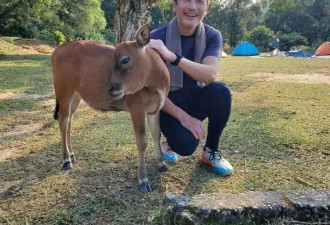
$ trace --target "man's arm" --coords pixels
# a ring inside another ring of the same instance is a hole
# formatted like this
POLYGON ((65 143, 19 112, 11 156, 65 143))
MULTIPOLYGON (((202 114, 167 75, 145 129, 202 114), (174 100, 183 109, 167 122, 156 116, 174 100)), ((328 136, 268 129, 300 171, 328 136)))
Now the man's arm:
POLYGON ((184 111, 180 108, 175 105, 169 98, 166 98, 164 106, 162 109, 164 111, 170 115, 178 120, 181 124, 183 126, 187 129, 193 134, 196 139, 203 140, 205 136, 205 131, 203 126, 202 121, 199 120, 191 116, 184 111))

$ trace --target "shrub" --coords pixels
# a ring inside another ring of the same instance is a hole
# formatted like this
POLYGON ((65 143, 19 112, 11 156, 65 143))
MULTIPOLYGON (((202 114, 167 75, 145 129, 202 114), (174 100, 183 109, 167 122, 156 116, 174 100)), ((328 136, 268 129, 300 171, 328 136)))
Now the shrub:
POLYGON ((100 32, 102 31, 96 30, 91 30, 91 31, 87 33, 86 38, 88 40, 89 40, 101 43, 106 43, 106 41, 102 33, 100 32))
POLYGON ((231 54, 233 50, 234 47, 231 47, 229 44, 225 44, 223 48, 223 51, 228 54, 231 54))
POLYGON ((66 42, 66 39, 62 32, 58 31, 50 32, 46 30, 42 30, 44 31, 41 31, 36 34, 36 38, 47 42, 52 45, 60 45, 66 42))
POLYGON ((59 31, 54 31, 53 34, 53 39, 55 40, 56 44, 57 45, 61 45, 65 43, 66 41, 66 39, 63 33, 59 31))
POLYGON ((249 41, 255 45, 259 50, 260 51, 264 52, 269 50, 269 44, 275 39, 275 35, 273 31, 270 29, 264 26, 259 26, 247 33, 246 38, 249 41))
POLYGON ((318 47, 314 45, 312 46, 306 46, 300 45, 298 46, 294 46, 289 50, 302 50, 309 53, 314 53, 317 49, 318 47))
POLYGON ((103 36, 106 42, 106 44, 110 45, 114 45, 115 43, 115 38, 116 36, 113 30, 111 29, 104 29, 106 30, 102 31, 103 36))
POLYGON ((279 45, 281 50, 288 51, 294 47, 297 46, 306 46, 308 45, 308 41, 307 38, 295 32, 287 34, 285 34, 279 37, 280 41, 279 45))

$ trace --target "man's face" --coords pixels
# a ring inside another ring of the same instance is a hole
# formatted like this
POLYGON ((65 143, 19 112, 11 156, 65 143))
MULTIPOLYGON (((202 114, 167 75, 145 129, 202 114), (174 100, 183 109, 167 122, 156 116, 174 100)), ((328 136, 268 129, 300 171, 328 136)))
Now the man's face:
POLYGON ((173 10, 176 14, 178 21, 179 26, 180 28, 189 29, 195 29, 197 26, 202 20, 206 14, 208 10, 209 4, 208 5, 208 0, 177 0, 177 2, 173 1, 173 10))

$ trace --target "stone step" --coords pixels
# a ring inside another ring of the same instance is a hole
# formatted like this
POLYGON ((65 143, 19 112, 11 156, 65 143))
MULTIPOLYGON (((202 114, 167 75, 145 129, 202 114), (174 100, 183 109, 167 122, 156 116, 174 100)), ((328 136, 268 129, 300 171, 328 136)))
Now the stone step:
POLYGON ((178 224, 182 225, 199 224, 266 224, 271 221, 275 221, 282 218, 296 220, 308 224, 309 221, 319 221, 315 224, 330 224, 330 190, 318 192, 313 190, 307 190, 298 192, 290 191, 283 193, 276 191, 269 191, 265 192, 255 191, 239 194, 221 194, 217 193, 203 194, 191 197, 187 196, 170 194, 166 196, 166 200, 170 205, 162 211, 162 221, 163 225, 178 224))

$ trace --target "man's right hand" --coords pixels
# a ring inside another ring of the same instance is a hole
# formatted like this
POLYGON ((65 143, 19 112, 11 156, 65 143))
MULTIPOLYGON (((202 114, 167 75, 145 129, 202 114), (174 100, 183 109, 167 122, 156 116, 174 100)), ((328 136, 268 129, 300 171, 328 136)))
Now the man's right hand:
POLYGON ((202 121, 201 121, 198 119, 191 116, 185 112, 184 112, 180 118, 179 119, 180 122, 182 126, 183 126, 187 129, 193 134, 195 138, 200 140, 201 142, 205 137, 205 130, 202 121))
POLYGON ((151 39, 148 45, 149 47, 154 49, 159 53, 163 60, 170 62, 174 62, 176 58, 176 55, 167 48, 161 40, 151 39))

